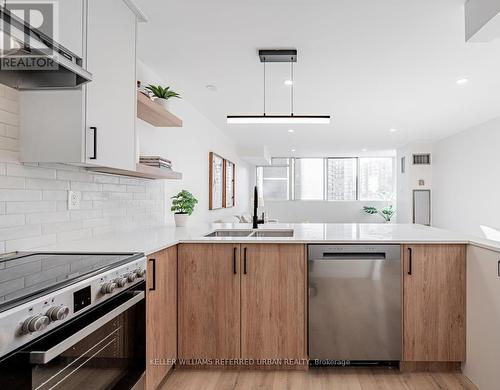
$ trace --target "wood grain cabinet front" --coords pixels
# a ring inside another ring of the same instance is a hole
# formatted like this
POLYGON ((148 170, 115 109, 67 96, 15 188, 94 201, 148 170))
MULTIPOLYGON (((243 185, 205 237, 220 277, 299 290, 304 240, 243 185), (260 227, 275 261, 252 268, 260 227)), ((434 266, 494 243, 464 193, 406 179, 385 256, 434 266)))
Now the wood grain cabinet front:
POLYGON ((177 357, 177 247, 174 246, 152 254, 148 257, 146 297, 146 390, 155 390, 164 379, 171 368, 177 357))
POLYGON ((187 361, 205 359, 301 359, 306 357, 306 265, 304 245, 298 244, 180 244, 179 249, 179 309, 178 313, 179 333, 179 358, 187 361))
POLYGON ((411 362, 460 362, 465 360, 465 316, 466 280, 465 276, 466 268, 466 245, 419 244, 419 245, 403 245, 403 360, 411 362))

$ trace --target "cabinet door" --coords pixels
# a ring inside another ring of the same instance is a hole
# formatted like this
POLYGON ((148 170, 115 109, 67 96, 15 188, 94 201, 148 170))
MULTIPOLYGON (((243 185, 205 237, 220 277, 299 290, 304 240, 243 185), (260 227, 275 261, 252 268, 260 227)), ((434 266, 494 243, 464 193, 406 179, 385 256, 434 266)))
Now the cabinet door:
POLYGON ((179 308, 178 313, 179 359, 210 359, 218 358, 227 359, 240 357, 240 290, 239 245, 227 244, 180 244, 179 248, 178 277, 179 308))
POLYGON ((147 269, 146 336, 147 343, 146 348, 146 386, 148 390, 155 390, 172 366, 173 362, 177 357, 177 247, 174 246, 149 256, 147 269))
POLYGON ((405 245, 403 249, 403 361, 465 361, 465 271, 466 245, 405 245))
POLYGON ((469 245, 467 255, 467 360, 463 367, 463 373, 481 390, 492 390, 497 389, 500 382, 500 372, 499 368, 500 356, 500 267, 500 253, 471 245, 469 245))
POLYGON ((85 86, 87 94, 86 99, 87 106, 85 135, 86 139, 86 162, 102 166, 135 170, 135 126, 136 102, 136 17, 122 0, 88 0, 87 56, 87 70, 93 74, 93 81, 85 86))
POLYGON ((306 268, 305 249, 303 245, 287 244, 252 244, 242 246, 241 307, 242 358, 259 359, 281 358, 286 359, 301 359, 306 357, 306 268))

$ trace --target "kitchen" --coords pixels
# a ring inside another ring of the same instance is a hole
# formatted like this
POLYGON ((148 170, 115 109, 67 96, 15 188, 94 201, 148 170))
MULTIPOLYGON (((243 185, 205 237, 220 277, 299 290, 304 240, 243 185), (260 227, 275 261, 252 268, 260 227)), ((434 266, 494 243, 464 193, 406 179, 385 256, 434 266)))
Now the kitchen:
POLYGON ((221 0, 214 3, 131 0, 63 0, 57 1, 4 1, 1 5, 2 56, 0 79, 0 387, 22 389, 157 389, 321 388, 496 389, 498 381, 500 306, 500 235, 497 180, 500 110, 498 106, 500 7, 483 0, 403 2, 260 1, 244 4, 221 0))

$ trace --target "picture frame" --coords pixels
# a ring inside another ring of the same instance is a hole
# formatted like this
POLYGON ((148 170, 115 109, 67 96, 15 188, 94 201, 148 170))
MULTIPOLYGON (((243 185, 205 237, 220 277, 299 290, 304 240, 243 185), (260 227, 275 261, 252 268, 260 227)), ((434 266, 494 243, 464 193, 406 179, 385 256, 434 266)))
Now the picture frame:
POLYGON ((209 210, 213 210, 222 209, 224 206, 224 159, 216 153, 210 152, 209 155, 209 210))
POLYGON ((225 208, 231 208, 235 206, 235 171, 236 167, 234 163, 230 161, 225 159, 224 162, 224 192, 223 203, 225 208))

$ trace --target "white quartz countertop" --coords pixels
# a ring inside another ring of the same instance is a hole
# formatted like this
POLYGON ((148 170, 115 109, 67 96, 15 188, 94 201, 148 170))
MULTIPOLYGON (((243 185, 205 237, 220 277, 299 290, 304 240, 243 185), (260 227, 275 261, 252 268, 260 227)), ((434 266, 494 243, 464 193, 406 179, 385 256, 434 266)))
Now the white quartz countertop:
POLYGON ((306 223, 302 224, 274 224, 260 225, 258 230, 273 230, 294 229, 293 237, 203 237, 216 229, 251 229, 251 224, 194 224, 190 227, 182 228, 167 225, 163 225, 110 234, 84 240, 60 243, 37 249, 42 251, 101 252, 142 252, 149 254, 179 243, 206 243, 210 242, 229 243, 332 243, 336 244, 363 243, 461 243, 466 244, 471 243, 494 250, 500 251, 500 242, 483 240, 445 230, 420 225, 406 224, 335 224, 306 223))

